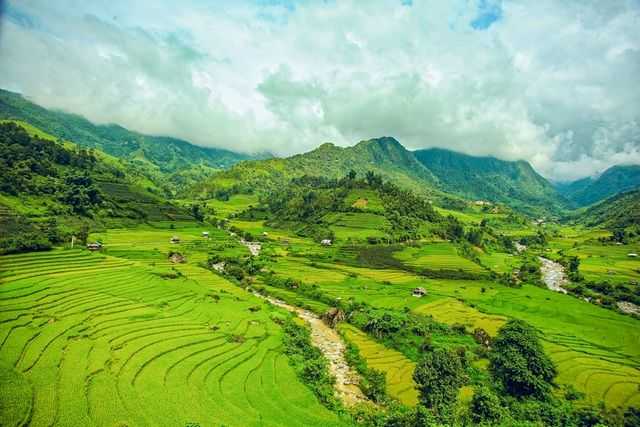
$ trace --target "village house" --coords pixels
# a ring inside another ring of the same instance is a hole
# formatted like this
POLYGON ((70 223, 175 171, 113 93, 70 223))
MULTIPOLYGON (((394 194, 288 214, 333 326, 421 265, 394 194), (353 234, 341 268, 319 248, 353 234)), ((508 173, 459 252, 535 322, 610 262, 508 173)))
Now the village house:
POLYGON ((332 244, 332 240, 328 239, 324 239, 321 241, 321 245, 326 246, 331 246, 332 244))
POLYGON ((86 248, 91 251, 97 251, 102 249, 102 244, 99 242, 93 242, 95 243, 90 243, 86 245, 86 248))
POLYGON ((203 231, 202 233, 202 237, 207 238, 209 238, 209 232, 207 231, 203 231))
POLYGON ((426 296, 427 292, 425 288, 421 287, 418 287, 413 289, 412 296, 420 298, 424 296, 426 296))
POLYGON ((172 236, 170 240, 170 244, 171 243, 175 244, 180 243, 180 238, 177 236, 172 236))

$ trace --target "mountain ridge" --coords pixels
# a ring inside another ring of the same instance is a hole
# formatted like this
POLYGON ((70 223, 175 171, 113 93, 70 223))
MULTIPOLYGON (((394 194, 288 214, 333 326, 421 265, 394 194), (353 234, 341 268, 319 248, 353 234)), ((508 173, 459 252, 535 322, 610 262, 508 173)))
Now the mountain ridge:
POLYGON ((546 207, 558 210, 566 206, 567 202, 556 190, 548 180, 540 175, 535 170, 528 162, 523 160, 513 161, 507 161, 488 156, 474 156, 440 148, 429 148, 414 151, 416 158, 421 162, 437 177, 441 190, 459 195, 467 198, 484 200, 508 204, 523 209, 546 207))
POLYGON ((578 207, 592 205, 615 195, 640 187, 640 165, 614 165, 599 175, 594 177, 588 177, 567 183, 560 183, 555 186, 559 192, 578 207))
POLYGON ((0 89, 0 119, 22 120, 54 136, 64 140, 70 140, 82 147, 99 149, 110 155, 129 160, 147 162, 164 172, 175 172, 190 166, 203 165, 218 169, 228 167, 242 160, 267 157, 264 155, 250 155, 217 148, 200 147, 184 140, 172 137, 147 135, 127 129, 116 124, 97 125, 80 115, 47 109, 29 100, 20 94, 0 89))

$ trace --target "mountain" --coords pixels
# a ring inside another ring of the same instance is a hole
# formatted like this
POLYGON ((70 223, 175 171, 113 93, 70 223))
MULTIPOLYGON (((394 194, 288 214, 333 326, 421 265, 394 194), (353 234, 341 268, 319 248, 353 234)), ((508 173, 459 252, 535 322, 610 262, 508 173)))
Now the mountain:
POLYGON ((577 206, 587 206, 605 199, 619 193, 640 187, 640 165, 630 165, 626 166, 618 165, 608 169, 598 177, 589 177, 572 182, 557 185, 558 191, 577 206))
POLYGON ((0 190, 0 234, 7 236, 12 224, 39 223, 53 218, 68 231, 77 230, 79 222, 101 226, 109 224, 113 226, 151 221, 193 220, 192 216, 185 209, 174 206, 163 197, 163 192, 126 162, 97 150, 87 150, 69 142, 61 142, 42 130, 14 122, 0 122, 0 168, 3 172, 0 190))
MULTIPOLYGON (((196 165, 203 165, 218 169, 228 167, 240 161, 257 157, 221 149, 200 147, 183 140, 164 136, 150 136, 131 131, 117 125, 96 125, 81 116, 46 109, 29 101, 21 95, 0 89, 0 119, 11 119, 24 121, 58 138, 71 141, 83 147, 99 149, 116 157, 148 163, 164 172, 173 172, 196 165)), ((267 156, 257 156, 262 159, 267 156)))
POLYGON ((436 176, 440 189, 472 199, 478 199, 504 203, 520 209, 541 208, 549 208, 558 209, 566 205, 566 201, 546 179, 541 176, 526 161, 505 161, 490 157, 476 157, 444 149, 434 148, 414 151, 415 157, 436 176))
POLYGON ((386 179, 392 180, 398 185, 427 193, 434 188, 436 181, 432 173, 416 159, 414 155, 392 137, 383 137, 360 142, 352 147, 339 147, 327 142, 312 151, 287 158, 283 158, 241 162, 229 169, 216 174, 209 180, 197 186, 194 192, 202 194, 214 194, 221 191, 241 192, 276 188, 288 182, 293 178, 304 176, 322 176, 328 178, 342 178, 352 169, 362 178, 368 171, 372 171, 386 179))
POLYGON ((634 190, 626 192, 620 193, 590 207, 581 215, 578 222, 588 226, 599 226, 610 229, 620 229, 634 226, 640 229, 640 190, 634 190))

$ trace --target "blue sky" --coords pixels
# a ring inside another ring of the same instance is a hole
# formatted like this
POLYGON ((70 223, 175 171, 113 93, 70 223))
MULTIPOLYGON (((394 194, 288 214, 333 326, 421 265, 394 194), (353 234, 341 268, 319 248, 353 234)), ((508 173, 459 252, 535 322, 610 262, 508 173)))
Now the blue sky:
POLYGON ((137 131, 180 137, 197 144, 248 152, 269 150, 282 156, 309 150, 326 141, 346 146, 363 139, 385 135, 394 136, 408 148, 443 147, 471 154, 530 161, 543 175, 557 179, 571 179, 593 174, 615 163, 640 163, 640 12, 638 0, 599 1, 595 0, 371 0, 365 1, 281 0, 225 1, 113 0, 9 0, 0 35, 0 87, 20 92, 44 106, 81 114, 98 123, 117 123, 137 131))

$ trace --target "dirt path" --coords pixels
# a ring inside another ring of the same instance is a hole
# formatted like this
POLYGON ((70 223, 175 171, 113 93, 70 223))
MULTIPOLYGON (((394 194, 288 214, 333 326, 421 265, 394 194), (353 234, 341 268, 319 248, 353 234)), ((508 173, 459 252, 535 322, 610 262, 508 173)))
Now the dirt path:
POLYGON ((313 345, 320 349, 324 356, 328 359, 330 372, 336 379, 335 387, 337 395, 346 406, 352 406, 358 403, 367 401, 357 384, 359 378, 356 372, 351 369, 344 358, 345 345, 338 333, 327 325, 315 314, 311 312, 288 304, 280 300, 271 297, 267 297, 259 294, 254 295, 267 300, 273 304, 295 313, 309 324, 311 331, 311 340, 313 345))
POLYGON ((567 294, 567 291, 562 286, 568 282, 565 274, 564 267, 558 263, 543 257, 538 257, 542 264, 540 269, 544 282, 550 290, 567 294))

